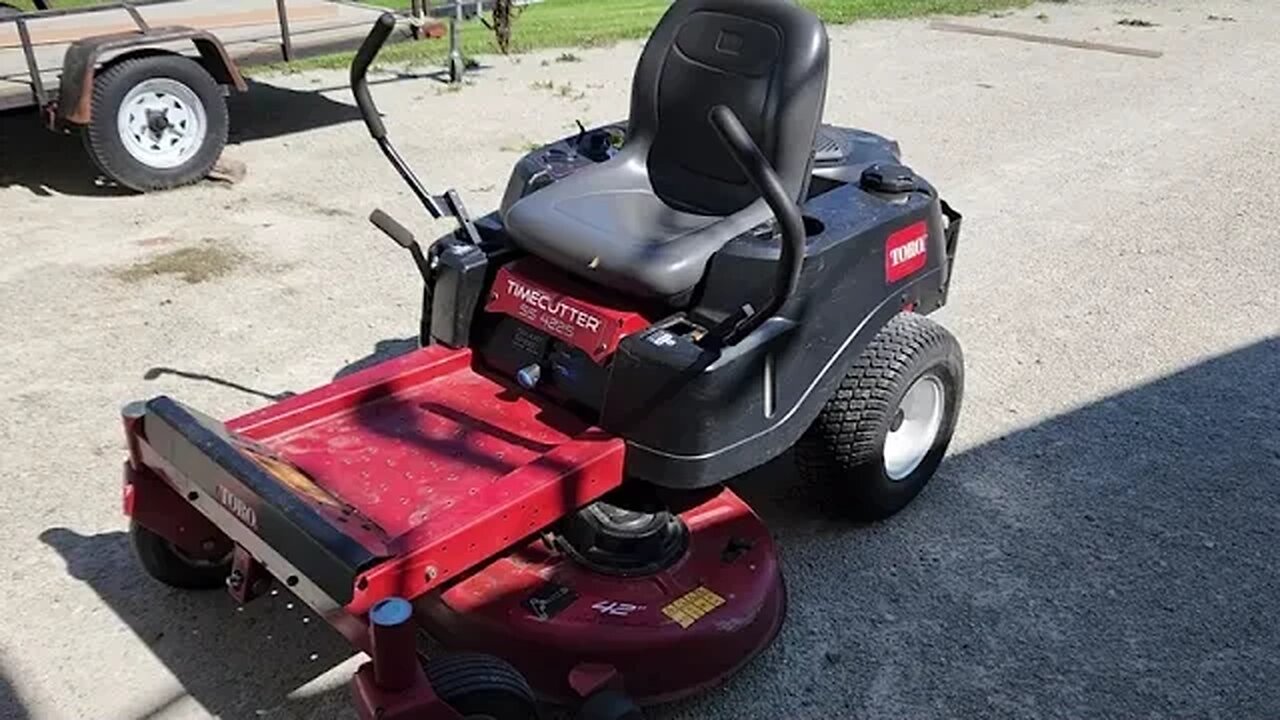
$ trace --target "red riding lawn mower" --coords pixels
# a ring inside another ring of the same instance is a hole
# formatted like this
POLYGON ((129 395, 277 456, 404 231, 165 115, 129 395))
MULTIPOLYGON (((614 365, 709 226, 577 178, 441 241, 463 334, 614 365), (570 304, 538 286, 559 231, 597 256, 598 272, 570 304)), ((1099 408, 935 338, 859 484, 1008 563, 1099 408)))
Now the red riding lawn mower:
POLYGON ((454 191, 432 196, 390 144, 364 75, 395 24, 391 15, 379 19, 352 65, 353 90, 373 138, 433 218, 452 217, 459 228, 424 251, 405 227, 376 210, 370 220, 410 252, 426 283, 419 349, 224 424, 164 396, 126 407, 125 504, 141 564, 157 579, 179 587, 225 587, 242 603, 280 582, 371 658, 353 679, 354 702, 362 719, 534 718, 536 700, 576 705, 585 720, 637 718, 638 706, 672 700, 721 682, 768 645, 784 620, 785 594, 774 544, 760 519, 725 483, 791 449, 804 479, 831 486, 851 515, 882 519, 906 505, 935 473, 952 435, 962 395, 963 361, 955 338, 922 316, 944 305, 961 221, 926 181, 901 164, 896 144, 872 133, 821 125, 829 65, 826 30, 812 13, 784 0, 677 0, 659 23, 638 61, 629 121, 582 132, 532 152, 517 164, 499 211, 473 220, 454 191), (458 654, 423 659, 419 632, 458 654))

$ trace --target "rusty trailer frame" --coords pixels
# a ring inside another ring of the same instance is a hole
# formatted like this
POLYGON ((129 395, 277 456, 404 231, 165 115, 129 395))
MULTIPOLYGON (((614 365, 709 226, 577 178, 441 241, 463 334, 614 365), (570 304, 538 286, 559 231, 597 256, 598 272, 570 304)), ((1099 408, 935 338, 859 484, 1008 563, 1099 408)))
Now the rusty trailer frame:
MULTIPOLYGON (((221 85, 243 92, 247 87, 235 60, 213 31, 184 25, 152 26, 138 10, 143 6, 171 4, 176 0, 118 0, 97 5, 71 8, 50 7, 48 0, 33 0, 36 10, 0 16, 0 27, 14 23, 30 84, 30 97, 25 100, 14 97, 0 99, 0 111, 38 106, 46 126, 56 131, 68 125, 84 125, 90 120, 93 81, 97 67, 104 54, 160 46, 183 41, 191 42, 202 64, 221 85), (63 60, 60 85, 55 93, 48 88, 42 74, 50 68, 39 63, 30 27, 31 22, 60 17, 85 15, 123 10, 137 28, 131 31, 86 35, 70 42, 63 60)), ((250 58, 240 58, 239 63, 289 62, 298 58, 286 0, 273 0, 280 37, 279 47, 269 56, 259 51, 250 58)), ((413 39, 439 35, 443 31, 429 27, 430 0, 411 0, 411 7, 406 13, 413 39)), ((340 49, 326 45, 317 48, 315 52, 326 52, 340 49)), ((360 5, 346 0, 332 0, 340 5, 360 5)))

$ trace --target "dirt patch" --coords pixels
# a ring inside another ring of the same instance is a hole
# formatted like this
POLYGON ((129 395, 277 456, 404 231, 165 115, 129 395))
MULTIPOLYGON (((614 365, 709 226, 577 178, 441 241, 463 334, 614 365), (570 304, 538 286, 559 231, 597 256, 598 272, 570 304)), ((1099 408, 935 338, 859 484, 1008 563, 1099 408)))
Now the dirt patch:
POLYGON ((248 260, 246 255, 233 247, 214 240, 205 240, 199 245, 175 249, 140 260, 128 266, 115 269, 112 274, 121 281, 132 284, 139 283, 164 275, 178 275, 185 283, 196 284, 228 275, 248 260))

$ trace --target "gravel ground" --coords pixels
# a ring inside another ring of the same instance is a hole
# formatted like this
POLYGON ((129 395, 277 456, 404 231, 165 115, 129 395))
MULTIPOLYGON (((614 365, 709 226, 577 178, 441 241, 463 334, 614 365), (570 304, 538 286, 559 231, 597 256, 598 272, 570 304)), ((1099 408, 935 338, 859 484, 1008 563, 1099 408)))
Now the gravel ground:
MULTIPOLYGON (((742 485, 776 530, 792 596, 781 638, 732 682, 698 700, 654 712, 656 718, 1271 717, 1280 711, 1280 499, 1280 293, 1273 277, 1279 266, 1280 17, 1259 1, 1123 3, 1074 0, 966 22, 1163 50, 1156 60, 938 32, 915 20, 835 28, 827 119, 896 135, 911 162, 968 215, 950 306, 940 315, 966 347, 969 394, 952 454, 932 487, 896 519, 870 526, 852 526, 822 509, 822 496, 795 484, 784 462, 758 472, 742 485), (1149 20, 1155 27, 1118 26, 1122 18, 1149 20)), ((406 346, 416 321, 417 285, 409 260, 362 220, 374 205, 414 218, 414 205, 357 124, 339 73, 308 73, 266 80, 233 108, 238 143, 227 154, 248 164, 247 180, 139 198, 93 185, 76 142, 39 132, 30 116, 0 117, 0 308, 0 536, 12 588, 0 597, 0 717, 19 718, 344 717, 351 658, 342 643, 283 594, 237 611, 225 596, 172 593, 143 577, 131 558, 119 509, 120 403, 163 391, 223 417, 327 381, 342 368, 406 346)), ((583 63, 554 63, 557 53, 491 61, 473 85, 455 93, 424 77, 381 75, 377 92, 394 134, 434 187, 458 186, 475 210, 494 206, 515 157, 531 142, 623 114, 638 44, 577 52, 583 63)))

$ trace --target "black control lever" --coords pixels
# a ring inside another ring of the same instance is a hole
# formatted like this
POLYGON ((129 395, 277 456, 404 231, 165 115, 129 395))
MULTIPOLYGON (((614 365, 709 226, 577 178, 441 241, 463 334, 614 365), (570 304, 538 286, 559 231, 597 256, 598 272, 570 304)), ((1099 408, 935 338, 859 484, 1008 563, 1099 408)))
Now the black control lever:
POLYGON ((710 111, 710 121, 733 158, 751 183, 760 193, 778 221, 781 230, 782 244, 778 271, 770 300, 757 311, 746 305, 709 334, 726 346, 735 343, 772 317, 795 292, 798 286, 805 250, 806 235, 800 209, 796 201, 789 196, 776 172, 751 137, 733 110, 723 105, 717 105, 710 111))
POLYGON ((367 74, 369 68, 394 30, 397 22, 395 14, 388 12, 382 14, 376 21, 354 57, 350 71, 350 79, 355 100, 370 134, 389 161, 432 217, 437 220, 447 216, 454 218, 459 224, 465 239, 474 244, 478 244, 480 240, 478 231, 456 191, 451 190, 442 196, 433 195, 427 190, 407 163, 399 154, 389 139, 379 111, 368 87, 367 74))
POLYGON ((375 209, 368 218, 370 222, 399 245, 409 251, 424 281, 431 283, 432 268, 429 261, 413 233, 389 215, 380 209, 375 209))

